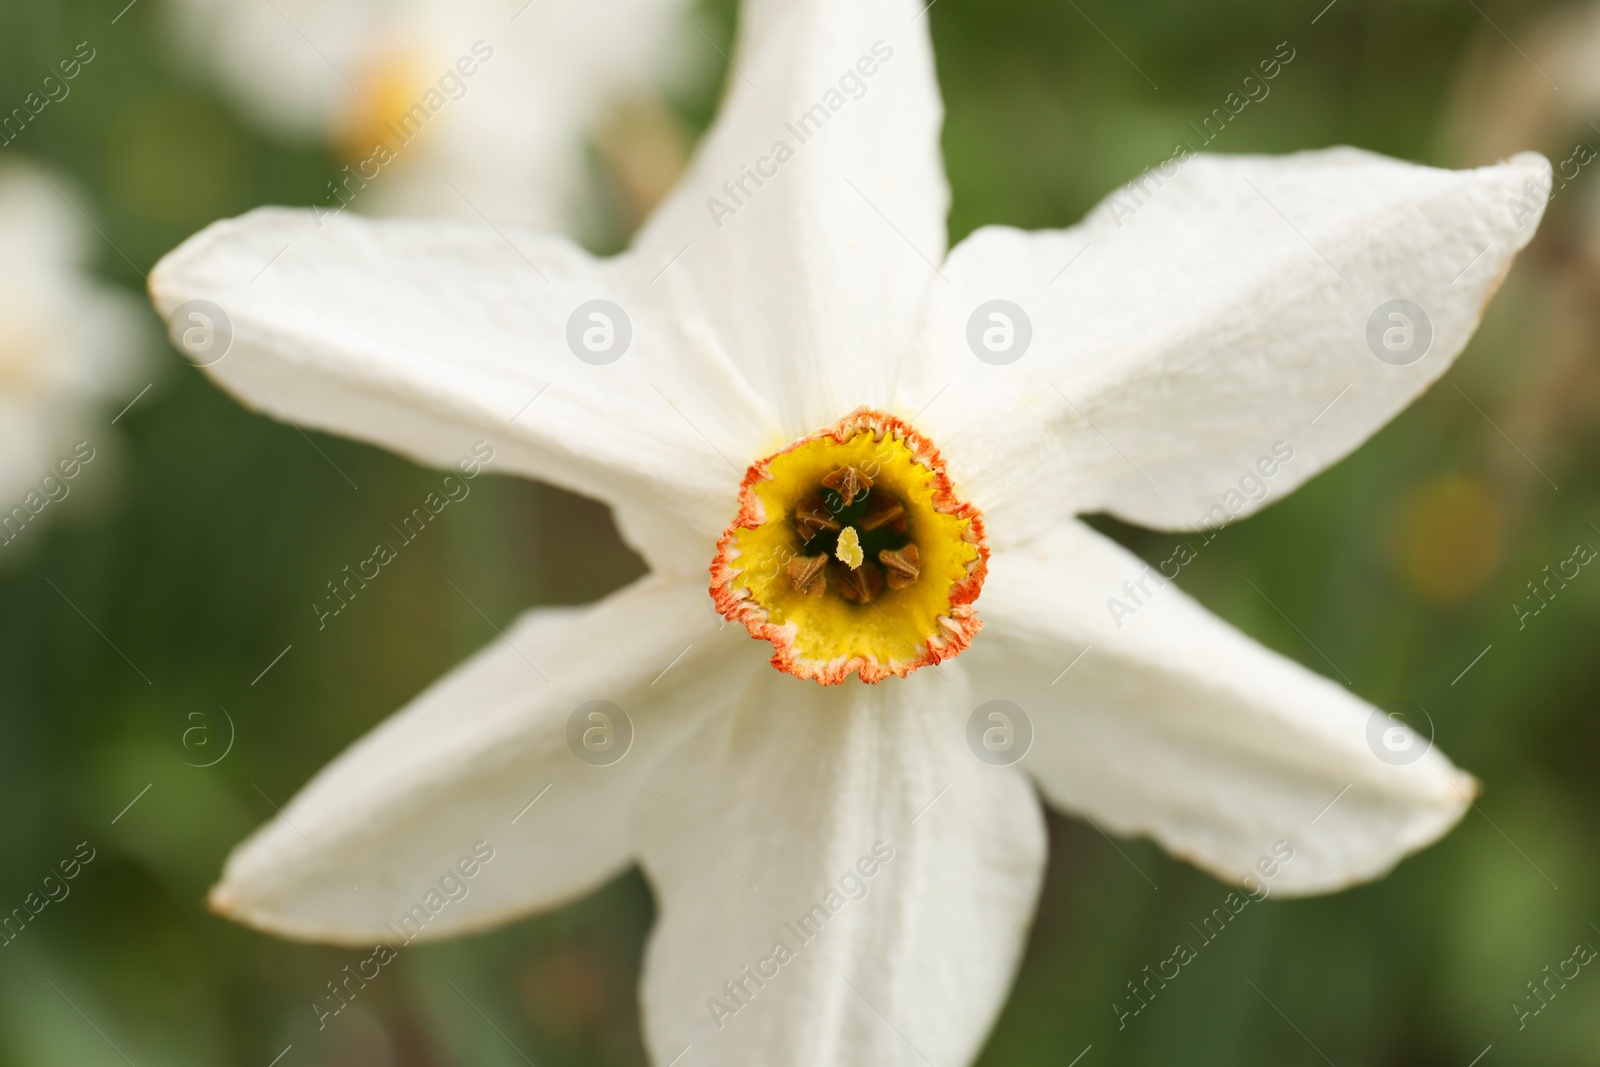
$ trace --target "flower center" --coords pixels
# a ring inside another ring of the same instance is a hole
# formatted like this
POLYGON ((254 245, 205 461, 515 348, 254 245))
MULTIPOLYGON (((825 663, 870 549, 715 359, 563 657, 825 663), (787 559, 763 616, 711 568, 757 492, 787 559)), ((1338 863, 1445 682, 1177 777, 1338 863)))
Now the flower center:
POLYGON ((15 392, 30 391, 40 386, 45 378, 44 369, 34 355, 39 341, 27 323, 0 316, 0 388, 15 392))
POLYGON ((863 407, 836 424, 798 440, 750 467, 741 487, 739 515, 722 536, 712 568, 712 595, 720 612, 776 647, 772 665, 797 676, 836 685, 858 670, 863 681, 873 683, 951 658, 965 649, 981 625, 973 607, 985 575, 988 555, 980 512, 956 496, 936 449, 902 420, 863 407))
POLYGON ((340 155, 351 164, 361 163, 380 155, 384 157, 373 161, 386 164, 400 148, 426 126, 434 109, 427 98, 431 92, 442 107, 443 96, 430 82, 424 54, 415 47, 393 44, 378 49, 362 64, 357 89, 346 112, 336 119, 333 138, 340 155))

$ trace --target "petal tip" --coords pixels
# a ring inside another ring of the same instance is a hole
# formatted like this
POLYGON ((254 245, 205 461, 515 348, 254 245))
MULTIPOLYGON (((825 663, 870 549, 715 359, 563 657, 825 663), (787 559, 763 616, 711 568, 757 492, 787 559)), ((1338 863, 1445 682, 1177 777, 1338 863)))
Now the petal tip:
POLYGON ((221 881, 212 886, 206 897, 206 905, 212 913, 222 917, 237 920, 241 895, 236 885, 227 881, 221 881))
POLYGON ((1451 782, 1452 787, 1459 799, 1459 803, 1451 805, 1458 808, 1461 813, 1474 804, 1482 789, 1482 784, 1479 779, 1467 772, 1459 769, 1454 769, 1451 782))
POLYGON ((1540 152, 1529 150, 1525 150, 1514 154, 1504 161, 1504 165, 1528 172, 1530 175, 1535 174, 1543 175, 1553 173, 1553 168, 1548 158, 1540 152))

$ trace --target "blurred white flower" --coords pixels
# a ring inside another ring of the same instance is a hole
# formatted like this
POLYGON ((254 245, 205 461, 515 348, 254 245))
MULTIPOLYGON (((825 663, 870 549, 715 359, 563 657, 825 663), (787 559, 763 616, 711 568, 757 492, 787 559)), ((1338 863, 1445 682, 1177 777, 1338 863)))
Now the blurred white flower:
POLYGON ((686 4, 644 0, 173 0, 182 48, 251 116, 284 137, 328 139, 350 166, 323 199, 327 209, 343 203, 366 212, 526 222, 570 231, 594 210, 587 153, 594 144, 606 150, 627 196, 648 207, 676 175, 682 154, 674 121, 659 100, 662 90, 687 76, 693 58, 714 54, 685 19, 686 4))
POLYGON ((1481 26, 1478 45, 1465 57, 1454 109, 1448 123, 1456 150, 1503 153, 1507 147, 1575 135, 1593 138, 1596 131, 1587 125, 1600 119, 1600 8, 1600 2, 1561 7, 1518 29, 1519 45, 1510 43, 1489 25, 1481 26))
POLYGON ((125 400, 139 347, 147 336, 145 315, 136 298, 94 280, 85 269, 90 228, 65 199, 66 182, 25 164, 0 166, 0 510, 0 519, 14 519, 0 538, 8 547, 23 526, 31 525, 50 495, 39 483, 48 475, 60 481, 59 461, 70 456, 77 442, 88 440, 92 449, 103 445, 110 432, 108 403, 125 400), (30 513, 26 523, 14 508, 30 513))
POLYGON ((964 1065, 976 1054, 1012 980, 1044 868, 1042 801, 1118 834, 1144 835, 1222 878, 1291 895, 1332 891, 1379 875, 1453 826, 1471 799, 1473 780, 1352 693, 1250 640, 1074 516, 1101 511, 1164 530, 1227 522, 1294 488, 1354 449, 1447 370, 1540 213, 1541 158, 1452 173, 1345 149, 1283 157, 1194 157, 1142 177, 1133 216, 1100 209, 1068 231, 981 230, 947 253, 940 103, 921 0, 748 0, 731 92, 693 167, 624 256, 599 261, 563 239, 520 228, 342 218, 322 227, 305 211, 264 210, 208 228, 162 261, 151 282, 160 309, 203 297, 232 316, 234 350, 207 370, 244 404, 446 465, 490 442, 496 467, 603 499, 654 573, 587 609, 538 609, 339 758, 231 857, 211 901, 225 915, 287 936, 359 944, 463 933, 564 904, 639 861, 660 902, 641 991, 646 1037, 655 1063, 802 1065, 964 1065), (612 737, 631 721, 631 747, 616 761, 584 758, 589 733, 612 737), (989 732, 1032 724, 1031 746, 997 761, 989 732), (492 867, 462 858, 476 841, 492 867))
POLYGON ((1508 45, 1498 32, 1486 26, 1462 67, 1455 101, 1445 124, 1446 140, 1454 154, 1470 161, 1498 158, 1522 147, 1536 146, 1552 160, 1552 199, 1571 197, 1578 201, 1565 209, 1583 228, 1567 246, 1600 264, 1600 132, 1600 2, 1558 7, 1516 31, 1517 45, 1508 45))
MULTIPOLYGON (((1494 160, 1520 148, 1534 148, 1549 157, 1547 235, 1534 258, 1522 269, 1516 297, 1530 355, 1524 373, 1515 377, 1483 375, 1471 391, 1485 407, 1499 405, 1494 427, 1483 426, 1480 431, 1495 440, 1502 431, 1515 439, 1531 463, 1518 456, 1495 475, 1513 527, 1536 497, 1504 489, 1513 483, 1545 484, 1542 456, 1555 454, 1563 440, 1592 433, 1600 410, 1600 363, 1594 357, 1600 330, 1600 1, 1541 9, 1532 6, 1496 27, 1481 21, 1478 39, 1464 54, 1441 138, 1448 157, 1468 165, 1494 160)), ((1475 536, 1489 530, 1479 523, 1475 536)))

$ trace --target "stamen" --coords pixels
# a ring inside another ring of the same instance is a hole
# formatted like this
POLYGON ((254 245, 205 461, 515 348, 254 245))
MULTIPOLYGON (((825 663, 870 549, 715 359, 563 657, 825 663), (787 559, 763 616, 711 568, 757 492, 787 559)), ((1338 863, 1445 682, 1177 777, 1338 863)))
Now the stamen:
POLYGON ((920 573, 920 555, 916 544, 909 544, 897 550, 885 549, 880 551, 878 557, 887 572, 887 580, 889 587, 893 590, 903 589, 915 583, 920 573))
POLYGON ((854 570, 845 570, 839 577, 839 591, 844 598, 854 603, 871 604, 882 591, 883 579, 880 571, 875 568, 861 568, 854 570))
POLYGON ((835 553, 838 559, 845 564, 853 571, 860 568, 865 558, 857 532, 853 526, 845 528, 838 538, 835 553))
POLYGON ((796 590, 807 596, 820 596, 826 587, 825 568, 828 559, 824 554, 810 557, 800 556, 791 557, 787 566, 789 578, 796 590))
POLYGON ((884 526, 892 524, 891 528, 897 533, 904 533, 905 525, 905 509, 896 499, 884 494, 877 494, 868 501, 866 514, 859 520, 860 527, 867 532, 875 531, 884 526))
POLYGON ((853 503, 856 496, 869 490, 873 484, 872 479, 856 467, 847 465, 838 469, 822 479, 822 485, 838 492, 843 501, 843 506, 848 507, 853 503))
POLYGON ((822 531, 838 531, 841 525, 833 519, 832 513, 821 495, 813 495, 802 502, 796 510, 797 529, 807 541, 822 531))

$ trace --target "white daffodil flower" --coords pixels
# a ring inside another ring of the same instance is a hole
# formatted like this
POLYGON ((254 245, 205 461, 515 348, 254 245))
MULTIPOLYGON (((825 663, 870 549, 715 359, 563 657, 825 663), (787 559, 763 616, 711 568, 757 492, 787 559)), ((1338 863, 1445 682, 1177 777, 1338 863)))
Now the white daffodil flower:
MULTIPOLYGON (((589 140, 607 125, 654 106, 663 87, 683 75, 684 57, 699 41, 681 10, 659 0, 269 0, 175 0, 176 28, 189 60, 202 65, 247 114, 284 137, 329 139, 348 164, 320 198, 319 210, 429 215, 566 227, 584 201, 589 140)), ((648 149, 662 138, 649 126, 631 142, 648 149)), ((629 164, 649 170, 650 159, 630 157, 621 167, 630 178, 629 164)))
POLYGON ((1101 511, 1156 528, 1191 530, 1251 512, 1349 453, 1443 373, 1468 340, 1492 291, 1536 223, 1507 207, 1548 170, 1534 155, 1470 172, 1446 172, 1345 149, 1276 158, 1183 157, 1062 232, 981 229, 947 254, 939 99, 926 23, 915 0, 748 2, 730 92, 689 173, 623 256, 598 261, 558 236, 477 225, 343 219, 319 229, 310 213, 268 209, 213 226, 164 259, 151 279, 159 309, 207 298, 232 317, 233 349, 208 369, 242 403, 441 465, 493 447, 492 466, 605 500, 653 573, 590 608, 535 610, 335 761, 230 858, 211 902, 222 914, 284 936, 367 945, 468 932, 562 905, 640 862, 661 906, 642 977, 645 1036, 656 1063, 713 1064, 965 1064, 976 1054, 1011 981, 1044 870, 1043 802, 1118 834, 1144 835, 1227 881, 1308 895, 1374 878, 1454 825, 1475 782, 1357 696, 1244 637, 1075 516, 1101 511))
POLYGON ((144 314, 134 298, 93 280, 86 270, 88 227, 66 199, 62 181, 28 165, 13 164, 0 169, 0 559, 32 524, 46 518, 46 510, 73 492, 73 482, 104 445, 111 429, 97 415, 129 385, 144 314))

